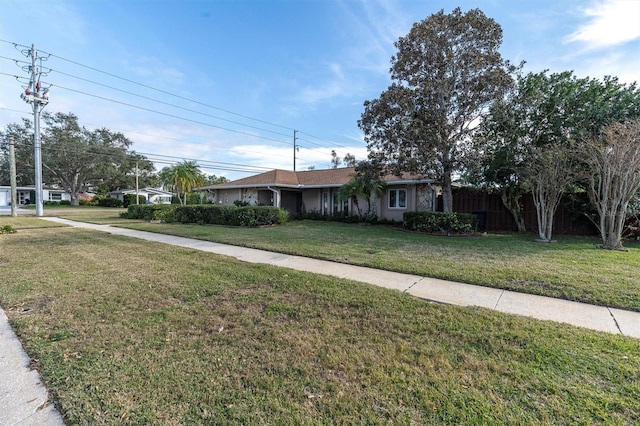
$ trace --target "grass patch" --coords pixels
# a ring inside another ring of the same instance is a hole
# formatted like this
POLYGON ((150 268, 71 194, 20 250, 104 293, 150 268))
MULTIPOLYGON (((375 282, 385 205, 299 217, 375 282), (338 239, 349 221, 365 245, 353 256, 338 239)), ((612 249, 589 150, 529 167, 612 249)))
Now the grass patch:
POLYGON ((444 237, 405 232, 396 228, 383 226, 370 226, 314 221, 297 221, 281 226, 255 229, 176 224, 119 223, 124 227, 274 251, 445 279, 626 309, 640 311, 640 244, 633 242, 627 243, 628 253, 595 249, 597 238, 558 236, 556 245, 535 243, 533 235, 498 234, 474 237, 444 237))
POLYGON ((58 224, 40 219, 41 218, 20 216, 15 217, 7 216, 0 216, 0 226, 7 225, 11 226, 18 231, 22 230, 43 228, 62 227, 67 226, 62 224, 58 224))
POLYGON ((212 254, 79 229, 63 228, 25 231, 0 240, 0 301, 69 424, 593 424, 631 424, 640 420, 640 340, 479 309, 430 304, 401 293, 358 283, 263 265, 253 265, 212 254))
POLYGON ((121 212, 126 212, 126 209, 108 209, 94 210, 94 211, 83 209, 85 210, 78 210, 61 213, 59 212, 55 213, 55 216, 66 219, 102 225, 113 225, 137 223, 143 223, 143 221, 121 218, 120 215, 121 212))

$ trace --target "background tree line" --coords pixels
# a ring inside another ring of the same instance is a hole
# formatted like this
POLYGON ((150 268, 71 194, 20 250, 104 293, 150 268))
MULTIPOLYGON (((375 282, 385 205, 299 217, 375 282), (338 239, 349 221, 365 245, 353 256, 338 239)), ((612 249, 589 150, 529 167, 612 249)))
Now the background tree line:
MULTIPOLYGON (((41 134, 43 177, 43 183, 48 186, 60 187, 70 194, 72 206, 79 203, 79 195, 85 192, 102 195, 115 190, 136 188, 136 173, 139 188, 162 186, 176 194, 176 198, 181 204, 186 202, 185 192, 190 192, 195 186, 225 182, 226 178, 204 174, 195 162, 187 161, 163 168, 160 172, 156 172, 153 162, 132 150, 133 142, 120 133, 104 128, 89 130, 79 125, 77 116, 71 113, 43 113, 42 118, 41 134)), ((22 186, 34 185, 34 164, 33 125, 30 120, 22 119, 21 123, 9 124, 0 134, 0 185, 9 185, 9 143, 13 139, 16 150, 17 185, 22 186)))
POLYGON ((441 184, 444 212, 452 211, 452 187, 454 180, 500 192, 504 204, 513 215, 520 231, 525 231, 522 216, 522 196, 532 196, 536 208, 539 240, 551 242, 554 213, 565 191, 587 191, 594 213, 591 217, 600 231, 604 248, 614 249, 621 248, 621 235, 629 205, 637 200, 640 186, 640 92, 636 84, 623 84, 614 77, 606 77, 602 80, 576 77, 572 72, 550 73, 546 71, 522 74, 523 63, 516 67, 502 58, 498 50, 503 40, 501 27, 477 8, 464 13, 457 7, 449 15, 441 11, 413 25, 409 33, 396 42, 397 53, 391 58, 391 85, 376 99, 365 101, 362 116, 358 123, 364 134, 370 162, 397 174, 408 172, 434 179, 441 184))

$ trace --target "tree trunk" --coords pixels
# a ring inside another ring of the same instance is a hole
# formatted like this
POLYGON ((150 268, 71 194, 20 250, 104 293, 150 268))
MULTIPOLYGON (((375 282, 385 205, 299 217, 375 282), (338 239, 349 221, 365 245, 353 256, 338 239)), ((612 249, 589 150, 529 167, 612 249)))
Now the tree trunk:
POLYGON ((563 193, 563 191, 546 188, 535 185, 532 191, 536 211, 538 226, 538 236, 540 240, 550 242, 552 237, 553 222, 554 216, 563 193))
POLYGON ((521 196, 520 192, 516 189, 511 187, 505 187, 501 192, 501 197, 503 204, 509 211, 512 215, 516 224, 519 233, 526 233, 526 227, 521 204, 520 201, 521 196))
POLYGON ((358 213, 358 217, 361 222, 362 220, 362 213, 359 204, 358 197, 355 195, 352 196, 352 201, 356 208, 358 213))
POLYGON ((612 250, 618 250, 622 249, 622 234, 624 227, 626 216, 627 204, 622 202, 619 200, 610 200, 611 204, 609 211, 600 211, 601 216, 600 227, 601 236, 603 243, 601 248, 612 250))
POLYGON ((453 212, 452 204, 453 200, 452 191, 452 186, 451 169, 448 167, 446 167, 443 174, 442 183, 443 212, 453 212))

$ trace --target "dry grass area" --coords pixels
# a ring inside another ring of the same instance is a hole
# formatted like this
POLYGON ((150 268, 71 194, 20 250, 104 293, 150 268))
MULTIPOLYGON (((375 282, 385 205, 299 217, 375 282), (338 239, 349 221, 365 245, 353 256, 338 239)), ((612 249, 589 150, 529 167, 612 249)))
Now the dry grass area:
POLYGON ((0 237, 0 302, 39 370, 68 424, 598 424, 633 424, 640 421, 640 341, 479 309, 430 304, 401 293, 357 283, 262 265, 251 265, 216 255, 79 229, 53 228, 24 230, 0 237))

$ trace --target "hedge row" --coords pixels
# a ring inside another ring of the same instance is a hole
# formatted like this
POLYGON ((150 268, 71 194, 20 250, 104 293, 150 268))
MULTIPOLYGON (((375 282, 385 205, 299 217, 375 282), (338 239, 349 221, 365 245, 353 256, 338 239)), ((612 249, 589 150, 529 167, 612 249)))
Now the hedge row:
POLYGON ((421 211, 415 212, 405 212, 403 216, 403 224, 404 228, 416 231, 432 233, 436 232, 459 233, 465 233, 472 232, 474 228, 475 216, 471 214, 467 213, 439 212, 421 211))
POLYGON ((249 227, 286 223, 288 216, 286 211, 276 207, 268 206, 248 206, 244 207, 209 205, 194 205, 180 206, 160 204, 156 205, 130 205, 127 212, 122 216, 130 219, 159 220, 169 223, 173 222, 223 225, 236 226, 251 226, 249 227))

